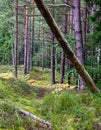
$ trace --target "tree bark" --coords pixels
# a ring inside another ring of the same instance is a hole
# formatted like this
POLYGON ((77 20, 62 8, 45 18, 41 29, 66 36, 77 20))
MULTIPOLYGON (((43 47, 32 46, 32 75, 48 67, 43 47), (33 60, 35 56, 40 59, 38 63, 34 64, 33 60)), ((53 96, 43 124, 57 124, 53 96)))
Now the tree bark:
POLYGON ((27 68, 28 70, 27 66, 29 65, 27 65, 28 51, 28 0, 26 0, 26 11, 25 24, 25 35, 24 48, 24 74, 27 74, 27 68))
POLYGON ((48 130, 49 129, 52 130, 52 126, 51 123, 40 118, 35 115, 34 115, 31 113, 27 111, 21 109, 19 110, 21 115, 30 117, 32 120, 37 121, 43 124, 45 128, 46 126, 48 130))
POLYGON ((68 43, 64 37, 55 21, 46 5, 45 4, 42 0, 35 0, 35 2, 42 15, 45 19, 47 23, 51 29, 52 31, 55 35, 57 39, 65 53, 69 60, 71 61, 78 72, 82 77, 87 84, 88 87, 94 92, 100 92, 100 91, 96 86, 92 79, 88 73, 85 69, 84 67, 80 62, 78 58, 77 58, 68 44, 68 43))
POLYGON ((18 64, 17 62, 18 58, 18 0, 16 0, 16 6, 15 4, 16 8, 15 6, 16 10, 15 8, 16 18, 16 25, 15 26, 16 32, 15 36, 16 34, 15 43, 15 56, 14 61, 15 73, 14 72, 15 77, 17 77, 17 73, 18 67, 17 68, 18 64))
POLYGON ((32 14, 32 27, 31 40, 31 46, 30 59, 30 72, 33 68, 33 57, 34 51, 33 53, 34 49, 34 13, 35 9, 34 4, 34 0, 32 2, 33 7, 32 14))
MULTIPOLYGON (((51 55, 51 83, 52 85, 55 84, 55 54, 54 41, 54 37, 55 39, 53 32, 52 35, 52 42, 51 55)), ((52 12, 54 18, 54 6, 52 12)), ((55 4, 55 0, 53 0, 53 4, 55 4)))
MULTIPOLYGON (((64 50, 61 55, 61 61, 60 74, 60 79, 59 83, 62 84, 63 82, 64 77, 65 73, 65 59, 66 61, 64 50)), ((67 18, 68 18, 66 14, 64 17, 64 33, 66 36, 67 32, 67 18)))
MULTIPOLYGON (((73 0, 74 10, 74 23, 75 31, 76 45, 76 54, 82 65, 83 63, 84 65, 84 52, 83 48, 84 50, 83 45, 82 31, 81 20, 80 5, 80 0, 73 0)), ((82 89, 80 90, 84 89, 84 81, 80 75, 79 78, 79 89, 82 89)))
MULTIPOLYGON (((63 82, 64 77, 65 73, 65 64, 66 60, 64 50, 61 55, 61 61, 60 74, 60 82, 58 83, 62 84, 63 82)), ((64 32, 65 36, 66 36, 69 29, 67 29, 67 24, 69 24, 68 17, 67 15, 64 15, 64 32), (68 21, 68 22, 67 23, 67 21, 68 21)), ((68 1, 69 0, 65 0, 63 1, 67 3, 68 1)), ((67 11, 67 10, 66 9, 66 11, 67 11)))
POLYGON ((52 32, 52 42, 51 55, 51 83, 52 85, 55 84, 55 54, 54 41, 54 34, 52 32))
POLYGON ((44 70, 44 44, 45 40, 44 33, 44 27, 42 27, 43 33, 42 46, 42 70, 44 70))
POLYGON ((62 84, 63 82, 65 71, 65 55, 64 50, 61 55, 61 61, 60 74, 60 79, 59 83, 62 84))
POLYGON ((85 1, 84 6, 84 19, 83 32, 83 39, 84 53, 84 63, 87 59, 86 58, 86 45, 87 37, 86 39, 87 31, 87 6, 85 1))

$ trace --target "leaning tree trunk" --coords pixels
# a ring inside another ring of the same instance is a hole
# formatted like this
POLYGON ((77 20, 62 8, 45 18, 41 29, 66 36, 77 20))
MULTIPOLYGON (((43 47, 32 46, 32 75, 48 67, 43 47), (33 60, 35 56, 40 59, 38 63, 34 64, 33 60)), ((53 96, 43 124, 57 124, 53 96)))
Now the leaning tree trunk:
POLYGON ((82 77, 87 84, 88 87, 94 92, 100 92, 100 91, 96 86, 92 79, 88 73, 85 69, 84 67, 80 62, 78 58, 77 58, 68 44, 68 43, 64 37, 55 21, 46 5, 45 4, 42 0, 35 0, 35 2, 42 15, 45 19, 47 23, 51 29, 52 31, 55 35, 57 39, 60 44, 60 45, 64 51, 69 60, 71 61, 78 72, 82 77))
MULTIPOLYGON (((74 25, 75 31, 76 45, 76 54, 82 65, 83 63, 84 65, 84 52, 83 48, 84 50, 83 45, 82 31, 81 20, 80 5, 80 0, 73 0, 74 10, 74 25)), ((79 77, 79 89, 83 89, 84 87, 84 81, 80 75, 79 77)))

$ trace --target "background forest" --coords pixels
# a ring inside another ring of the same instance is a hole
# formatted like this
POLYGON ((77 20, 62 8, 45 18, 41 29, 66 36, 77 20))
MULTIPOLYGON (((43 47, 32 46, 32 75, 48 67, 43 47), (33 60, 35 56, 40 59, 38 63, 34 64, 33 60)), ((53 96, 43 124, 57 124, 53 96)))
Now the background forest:
MULTIPOLYGON (((46 20, 41 13, 45 14, 42 8, 40 13, 37 0, 0 0, 0 130, 43 130, 47 129, 60 130, 101 130, 101 93, 92 94, 89 89, 88 86, 83 79, 82 75, 79 71, 81 68, 75 66, 74 62, 71 62, 72 56, 66 54, 60 43, 55 33, 57 30, 51 32, 52 21, 50 21, 50 27, 46 20), (34 119, 34 114, 37 115, 34 119), (47 122, 44 120, 48 120, 47 122), (27 113, 32 112, 29 114, 27 113)), ((43 0, 48 8, 59 29, 63 35, 66 40, 66 45, 71 47, 72 51, 78 58, 81 63, 85 68, 91 77, 93 82, 96 84, 94 90, 96 92, 100 91, 101 87, 101 0, 43 0)), ((39 0, 40 4, 42 0, 39 0)))

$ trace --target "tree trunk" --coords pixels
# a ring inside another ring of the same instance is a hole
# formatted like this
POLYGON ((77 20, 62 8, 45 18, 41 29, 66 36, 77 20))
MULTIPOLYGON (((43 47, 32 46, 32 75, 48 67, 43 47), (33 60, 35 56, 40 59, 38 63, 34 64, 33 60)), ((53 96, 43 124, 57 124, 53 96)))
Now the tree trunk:
POLYGON ((15 42, 15 56, 14 60, 15 72, 15 77, 17 77, 17 71, 18 67, 17 66, 18 62, 17 64, 18 56, 18 0, 16 0, 16 6, 15 4, 16 8, 15 6, 16 10, 16 27, 15 25, 16 30, 16 34, 14 35, 16 35, 15 42))
POLYGON ((27 74, 27 66, 29 65, 27 65, 28 51, 28 0, 26 0, 26 11, 25 24, 25 35, 24 48, 24 74, 27 74))
POLYGON ((51 55, 51 83, 52 85, 55 84, 55 54, 54 41, 54 34, 52 32, 52 42, 51 55))
MULTIPOLYGON (((74 10, 74 23, 75 31, 76 45, 76 54, 82 65, 83 63, 84 65, 84 52, 83 48, 84 50, 83 45, 82 31, 81 20, 80 5, 80 0, 73 0, 74 10)), ((79 76, 79 86, 80 84, 79 89, 81 89, 81 91, 84 87, 84 82, 81 76, 79 76)))
POLYGON ((84 52, 84 63, 86 60, 86 40, 87 28, 87 6, 85 1, 84 10, 84 19, 83 32, 83 37, 84 35, 83 40, 84 52))
MULTIPOLYGON (((15 59, 14 54, 14 43, 12 43, 12 65, 15 66, 14 57, 15 59)), ((16 75, 15 76, 16 78, 16 75)))
POLYGON ((45 43, 44 39, 45 41, 44 32, 44 27, 41 29, 43 29, 43 33, 42 46, 42 70, 44 70, 44 41, 45 43))
MULTIPOLYGON (((33 8, 32 13, 32 26, 31 39, 31 46, 30 59, 30 72, 33 68, 33 57, 34 51, 33 53, 34 49, 34 11, 35 11, 34 7, 33 8)), ((33 5, 34 6, 34 1, 34 0, 32 2, 32 7, 33 5)))
POLYGON ((65 55, 64 50, 61 55, 61 61, 60 74, 60 79, 59 83, 62 84, 63 82, 65 71, 65 55))
POLYGON ((51 29, 52 31, 55 35, 57 39, 65 53, 65 54, 68 58, 73 64, 76 69, 78 72, 82 77, 87 84, 88 88, 89 86, 90 88, 93 92, 100 92, 100 91, 96 86, 92 79, 88 73, 85 69, 83 65, 81 64, 79 60, 75 55, 70 47, 67 42, 60 30, 54 19, 51 14, 49 10, 45 4, 42 0, 35 0, 35 2, 42 15, 45 19, 47 23, 51 29))
MULTIPOLYGON (((55 84, 55 54, 54 41, 54 37, 55 39, 53 32, 52 35, 52 42, 51 55, 51 83, 52 85, 55 84)), ((54 18, 54 6, 52 12, 54 18)), ((55 4, 55 0, 53 0, 53 4, 55 4)))
POLYGON ((55 69, 57 72, 58 66, 58 49, 56 47, 55 54, 55 69))
MULTIPOLYGON (((62 84, 63 82, 65 71, 65 59, 66 61, 64 50, 61 55, 61 61, 60 74, 60 79, 59 83, 62 84)), ((65 15, 64 18, 64 33, 66 36, 67 32, 67 15, 65 15)))
POLYGON ((69 23, 68 25, 69 25, 69 29, 68 29, 70 33, 70 34, 73 34, 74 32, 73 30, 74 30, 74 26, 73 26, 73 8, 70 8, 70 11, 69 12, 70 12, 70 14, 68 14, 68 17, 69 17, 70 21, 68 20, 69 23), (70 25, 69 24, 70 24, 70 25))
MULTIPOLYGON (((40 22, 39 20, 39 24, 38 37, 38 46, 37 44, 38 50, 38 54, 40 51, 41 47, 40 43, 41 45, 41 32, 40 34, 41 30, 40 22)), ((39 54, 37 62, 37 66, 40 67, 40 56, 39 54)))

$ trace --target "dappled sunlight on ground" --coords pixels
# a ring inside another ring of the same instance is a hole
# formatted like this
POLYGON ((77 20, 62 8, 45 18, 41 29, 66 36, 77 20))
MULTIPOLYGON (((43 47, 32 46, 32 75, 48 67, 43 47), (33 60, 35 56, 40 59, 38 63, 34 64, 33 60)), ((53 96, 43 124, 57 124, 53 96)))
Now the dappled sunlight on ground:
MULTIPOLYGON (((24 80, 27 81, 28 84, 32 86, 43 88, 56 89, 72 89, 76 86, 72 86, 71 84, 70 88, 67 82, 67 80, 65 83, 61 84, 59 84, 59 74, 60 73, 56 72, 56 83, 55 85, 51 85, 50 73, 50 69, 46 69, 42 70, 42 68, 38 67, 40 68, 34 67, 33 71, 32 71, 28 74, 25 76, 23 72, 23 66, 18 66, 18 79, 24 80)), ((13 66, 11 66, 7 65, 9 66, 2 65, 4 66, 0 66, 0 73, 1 71, 0 76, 0 78, 3 79, 7 79, 14 78, 14 70, 13 66)))
MULTIPOLYGON (((23 70, 22 65, 20 68, 19 66, 18 77, 17 79, 20 80, 24 81, 31 87, 36 91, 37 91, 39 97, 43 97, 46 93, 49 93, 53 91, 53 93, 56 92, 68 89, 70 90, 75 88, 75 86, 69 85, 65 80, 65 83, 61 84, 57 83, 59 82, 59 74, 60 73, 56 72, 56 84, 52 85, 51 86, 50 75, 50 71, 51 70, 47 69, 43 71, 42 70, 41 68, 34 68, 33 71, 32 71, 28 74, 25 76, 22 71, 23 70)), ((12 82, 12 83, 9 84, 12 84, 13 82, 13 81, 16 82, 16 78, 14 78, 14 76, 13 71, 9 72, 11 71, 7 71, 6 73, 6 69, 9 68, 10 70, 13 70, 13 68, 9 66, 10 67, 4 66, 3 68, 1 67, 0 79, 11 80, 10 82, 12 82)))
POLYGON ((32 86, 36 86, 44 88, 48 88, 61 89, 72 89, 76 86, 71 86, 70 84, 70 88, 68 83, 65 83, 61 84, 57 83, 53 85, 51 85, 50 81, 43 78, 42 80, 38 80, 32 79, 27 80, 28 83, 32 86))
MULTIPOLYGON (((100 116, 97 115, 101 115, 101 96, 95 98, 93 94, 91 93, 78 93, 74 90, 75 86, 71 85, 69 86, 66 79, 64 84, 59 84, 59 74, 57 71, 56 76, 56 84, 52 85, 51 86, 50 75, 50 71, 49 69, 42 71, 41 69, 35 68, 30 73, 25 76, 23 73, 23 69, 21 67, 18 73, 18 78, 14 77, 12 66, 10 69, 12 71, 8 71, 8 67, 3 67, 5 68, 0 68, 0 102, 2 107, 2 100, 3 102, 7 101, 12 103, 18 108, 20 108, 32 113, 42 118, 43 119, 50 120, 55 128, 56 126, 56 130, 59 128, 62 130, 64 130, 67 128, 70 130, 74 130, 74 127, 82 126, 86 126, 83 124, 87 122, 86 127, 92 129, 92 122, 95 122, 94 126, 97 127, 96 124, 99 125, 100 121, 100 116), (56 124, 57 126, 54 125, 56 124)), ((10 116, 11 112, 11 108, 10 106, 7 117, 6 121, 7 119, 8 121, 8 115, 10 116)), ((5 113, 8 110, 6 106, 5 113)), ((4 113, 4 108, 2 110, 4 113)), ((14 116, 12 118, 15 120, 14 116)))
POLYGON ((14 77, 12 73, 0 73, 0 78, 5 79, 9 79, 14 77))
MULTIPOLYGON (((73 89, 76 87, 71 85, 70 86, 68 85, 70 84, 66 83, 61 84, 57 83, 53 85, 51 85, 49 77, 47 80, 47 74, 44 75, 46 76, 40 75, 40 77, 38 76, 37 80, 30 77, 30 79, 27 78, 31 75, 29 74, 25 76, 21 76, 21 75, 17 77, 22 79, 26 78, 25 79, 29 85, 33 87, 34 86, 40 88, 38 87, 43 88, 52 89, 62 91, 60 90, 67 89, 73 89), (38 80, 38 78, 40 79, 42 80, 38 80)), ((14 78, 14 75, 11 73, 0 73, 0 79, 10 79, 14 78)))

